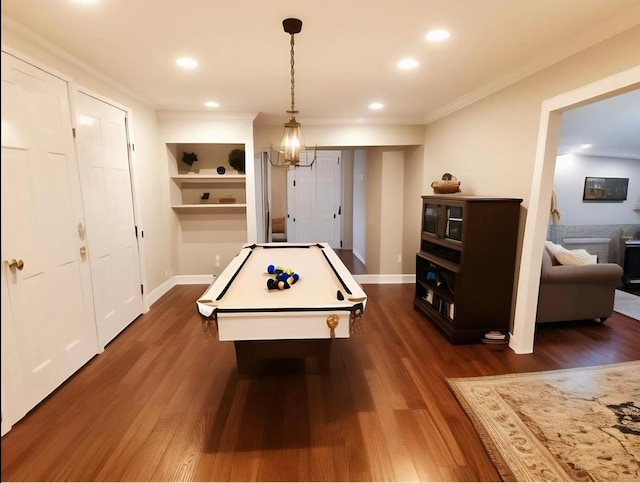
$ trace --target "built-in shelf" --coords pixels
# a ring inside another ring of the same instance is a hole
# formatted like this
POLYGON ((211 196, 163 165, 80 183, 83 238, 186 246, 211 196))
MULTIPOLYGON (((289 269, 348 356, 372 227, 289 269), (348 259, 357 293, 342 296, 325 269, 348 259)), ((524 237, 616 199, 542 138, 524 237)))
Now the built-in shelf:
POLYGON ((179 197, 182 203, 172 203, 172 210, 181 213, 205 212, 209 213, 232 212, 238 213, 246 210, 246 184, 246 174, 192 174, 171 175, 171 179, 178 189, 180 193, 179 197), (210 195, 210 199, 205 203, 199 203, 199 198, 204 194, 210 195), (237 203, 226 203, 227 198, 236 199, 237 203))
POLYGON ((184 174, 186 175, 179 175, 171 176, 171 179, 178 184, 197 183, 214 183, 237 182, 245 181, 247 176, 243 174, 215 175, 184 174))
POLYGON ((212 203, 205 203, 201 204, 192 204, 176 205, 172 205, 172 208, 177 211, 186 210, 194 210, 199 211, 216 210, 233 208, 234 209, 246 209, 247 204, 234 204, 212 203))

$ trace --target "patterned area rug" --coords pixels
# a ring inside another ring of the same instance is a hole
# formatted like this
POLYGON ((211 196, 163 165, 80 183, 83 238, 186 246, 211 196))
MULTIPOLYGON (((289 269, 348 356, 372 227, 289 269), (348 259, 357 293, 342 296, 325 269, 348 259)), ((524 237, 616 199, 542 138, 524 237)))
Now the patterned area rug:
POLYGON ((640 297, 617 289, 615 293, 614 311, 638 320, 640 320, 640 297))
POLYGON ((447 379, 448 384, 473 423, 485 447, 504 481, 640 481, 640 361, 624 363, 565 370, 483 377, 447 379))

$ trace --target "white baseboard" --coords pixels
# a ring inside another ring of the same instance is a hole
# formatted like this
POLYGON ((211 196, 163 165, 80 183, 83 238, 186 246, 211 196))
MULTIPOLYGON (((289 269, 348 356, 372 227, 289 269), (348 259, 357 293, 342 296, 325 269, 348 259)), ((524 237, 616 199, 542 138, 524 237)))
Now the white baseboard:
POLYGON ((147 296, 147 304, 149 307, 175 286, 177 285, 196 284, 204 284, 209 285, 215 280, 215 275, 179 275, 170 278, 152 291, 147 296))
POLYGON ((360 254, 357 250, 353 249, 352 248, 353 255, 365 265, 366 265, 365 259, 363 255, 360 254))

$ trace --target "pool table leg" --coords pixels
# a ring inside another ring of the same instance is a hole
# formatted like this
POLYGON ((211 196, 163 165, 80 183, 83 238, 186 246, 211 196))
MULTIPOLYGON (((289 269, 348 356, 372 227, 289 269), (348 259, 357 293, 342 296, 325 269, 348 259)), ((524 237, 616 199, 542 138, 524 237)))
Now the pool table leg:
POLYGON ((290 359, 312 357, 317 357, 320 372, 325 374, 329 372, 330 364, 330 357, 331 339, 292 339, 287 340, 247 341, 234 341, 238 372, 243 375, 253 375, 258 373, 261 366, 261 362, 266 359, 290 359))

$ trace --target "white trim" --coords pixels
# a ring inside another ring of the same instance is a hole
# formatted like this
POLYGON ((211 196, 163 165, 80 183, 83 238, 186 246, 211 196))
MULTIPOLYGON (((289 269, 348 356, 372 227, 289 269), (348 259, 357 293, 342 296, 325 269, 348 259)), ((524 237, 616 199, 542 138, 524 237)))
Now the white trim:
POLYGON ((13 48, 8 46, 4 42, 1 45, 1 50, 9 55, 34 66, 35 67, 48 73, 66 82, 70 85, 72 81, 72 78, 56 70, 51 68, 45 64, 30 57, 13 48))
POLYGON ((170 278, 150 292, 147 296, 147 303, 149 307, 174 287, 178 285, 200 284, 209 285, 215 280, 216 275, 178 275, 170 278))
POLYGON ((147 305, 150 307, 164 295, 172 288, 176 285, 175 281, 171 277, 153 290, 147 294, 146 299, 147 305))
POLYGON ((640 65, 627 70, 546 100, 542 104, 540 123, 529 205, 523 240, 514 319, 514 324, 509 343, 510 348, 519 354, 532 353, 533 347, 538 294, 539 290, 542 254, 549 218, 549 202, 551 198, 562 112, 572 108, 619 94, 640 87, 640 65))
POLYGON ((352 250, 354 256, 361 262, 366 265, 365 258, 355 249, 352 250))
MULTIPOLYGON (((159 107, 157 104, 142 93, 133 90, 117 81, 108 75, 98 70, 54 44, 23 24, 9 17, 2 15, 2 28, 12 32, 27 41, 42 49, 46 52, 60 58, 81 70, 90 74, 106 84, 112 86, 123 93, 151 107, 156 111, 159 107)), ((5 45, 3 42, 1 50, 5 50, 5 45)))

